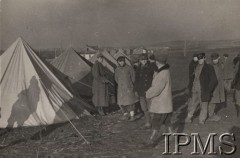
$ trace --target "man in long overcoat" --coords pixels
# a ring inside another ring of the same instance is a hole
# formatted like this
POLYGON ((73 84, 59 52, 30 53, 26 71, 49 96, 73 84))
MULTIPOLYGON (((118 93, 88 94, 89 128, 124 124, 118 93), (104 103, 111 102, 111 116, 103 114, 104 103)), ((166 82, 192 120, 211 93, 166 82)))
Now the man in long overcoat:
MULTIPOLYGON (((146 96, 146 92, 151 86, 153 78, 154 71, 156 70, 148 60, 148 55, 146 54, 141 54, 139 62, 140 62, 135 71, 136 71, 136 76, 135 89, 138 94, 141 107, 142 111, 144 112, 145 122, 144 128, 150 128, 151 126, 150 121, 150 115, 148 111, 149 105, 149 100, 144 96, 146 96)), ((156 67, 157 67, 155 63, 154 63, 156 67)))
POLYGON ((234 77, 234 66, 233 62, 229 59, 229 55, 225 53, 223 56, 222 66, 223 68, 223 73, 224 85, 226 92, 230 92, 231 88, 231 84, 234 77))
POLYGON ((125 62, 125 57, 121 56, 117 58, 117 61, 119 65, 116 69, 115 72, 115 80, 118 85, 117 92, 117 102, 119 106, 121 106, 122 109, 124 114, 123 115, 123 120, 128 120, 132 121, 135 119, 134 114, 134 105, 137 101, 137 98, 134 91, 135 73, 135 72, 132 66, 127 65, 125 62))
POLYGON ((223 69, 220 62, 219 63, 220 58, 219 54, 215 53, 212 53, 211 56, 212 61, 212 65, 214 68, 218 82, 218 83, 214 90, 213 95, 210 101, 209 106, 208 113, 209 117, 208 120, 211 121, 218 121, 222 118, 219 115, 215 114, 215 108, 217 104, 225 102, 225 91, 224 86, 223 73, 223 69))
POLYGON ((201 112, 200 110, 199 122, 200 124, 204 124, 207 118, 208 112, 208 105, 210 101, 212 98, 213 92, 218 82, 217 79, 216 74, 212 65, 208 64, 205 62, 206 58, 205 53, 199 53, 198 56, 198 64, 195 70, 192 90, 192 97, 188 105, 188 114, 186 119, 185 120, 186 123, 191 123, 193 115, 196 110, 198 106, 198 104, 200 104, 201 112))
POLYGON ((100 115, 105 115, 103 108, 104 107, 108 107, 109 105, 108 84, 107 86, 108 82, 108 81, 105 74, 103 65, 102 64, 103 60, 103 56, 100 54, 98 54, 97 57, 97 59, 92 68, 93 81, 92 90, 93 95, 92 99, 93 103, 97 108, 100 115))

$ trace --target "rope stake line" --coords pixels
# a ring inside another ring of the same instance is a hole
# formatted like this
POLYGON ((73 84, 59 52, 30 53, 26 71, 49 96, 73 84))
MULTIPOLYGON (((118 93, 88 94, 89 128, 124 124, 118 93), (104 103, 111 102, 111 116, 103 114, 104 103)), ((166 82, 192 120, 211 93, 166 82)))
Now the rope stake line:
POLYGON ((64 116, 65 116, 72 126, 81 137, 83 138, 84 142, 83 144, 90 144, 90 142, 86 140, 86 139, 76 127, 72 122, 61 108, 60 109, 64 116))

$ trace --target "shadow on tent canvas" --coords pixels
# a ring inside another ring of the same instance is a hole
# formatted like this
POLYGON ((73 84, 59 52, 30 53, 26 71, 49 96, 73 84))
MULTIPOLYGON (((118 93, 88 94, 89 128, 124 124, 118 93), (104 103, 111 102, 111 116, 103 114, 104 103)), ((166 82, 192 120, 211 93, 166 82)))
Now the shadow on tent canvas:
POLYGON ((40 93, 40 89, 38 83, 38 81, 35 76, 33 76, 30 81, 30 83, 29 88, 22 90, 18 95, 18 100, 13 104, 10 117, 8 119, 8 127, 14 127, 14 125, 15 123, 17 127, 22 126, 24 123, 29 117, 31 115, 35 118, 33 119, 39 120, 39 118, 37 114, 36 113, 37 106, 39 101, 40 93))

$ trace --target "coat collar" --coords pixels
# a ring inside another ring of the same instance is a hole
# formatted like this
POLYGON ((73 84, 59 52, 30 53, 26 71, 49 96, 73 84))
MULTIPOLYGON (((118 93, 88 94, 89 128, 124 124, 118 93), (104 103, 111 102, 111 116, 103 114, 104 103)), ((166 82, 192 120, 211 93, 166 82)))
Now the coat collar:
POLYGON ((158 73, 162 71, 163 70, 169 69, 170 67, 170 65, 168 64, 166 64, 164 65, 156 71, 158 72, 158 73))

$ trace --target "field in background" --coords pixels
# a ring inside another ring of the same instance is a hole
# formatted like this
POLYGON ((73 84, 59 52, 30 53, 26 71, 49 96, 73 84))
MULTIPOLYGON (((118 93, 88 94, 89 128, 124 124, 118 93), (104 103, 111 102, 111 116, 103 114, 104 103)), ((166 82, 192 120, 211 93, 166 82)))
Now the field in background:
MULTIPOLYGON (((209 62, 210 56, 211 53, 216 52, 220 54, 221 56, 225 53, 228 53, 229 55, 230 60, 234 60, 232 59, 237 56, 238 53, 240 53, 240 47, 235 47, 231 48, 225 48, 207 49, 203 48, 201 49, 197 49, 186 51, 186 56, 184 56, 184 53, 182 49, 181 50, 173 49, 169 49, 169 54, 168 63, 170 64, 171 70, 170 68, 172 80, 172 89, 174 90, 178 90, 184 88, 188 83, 188 65, 192 58, 192 54, 200 52, 205 52, 207 56, 207 62, 209 62)), ((57 49, 55 50, 44 50, 36 51, 39 56, 43 59, 49 61, 53 60, 56 57, 60 55, 63 51, 64 50, 57 49)))

